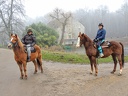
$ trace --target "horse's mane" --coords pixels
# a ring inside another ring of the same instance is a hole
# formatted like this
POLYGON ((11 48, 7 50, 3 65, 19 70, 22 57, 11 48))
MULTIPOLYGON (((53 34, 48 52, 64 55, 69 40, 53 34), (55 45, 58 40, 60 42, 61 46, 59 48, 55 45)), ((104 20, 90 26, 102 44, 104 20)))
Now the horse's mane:
POLYGON ((86 38, 88 42, 92 43, 93 41, 85 34, 83 34, 85 38, 86 38))
POLYGON ((24 47, 23 44, 18 36, 17 37, 18 41, 18 45, 22 51, 24 51, 24 47))

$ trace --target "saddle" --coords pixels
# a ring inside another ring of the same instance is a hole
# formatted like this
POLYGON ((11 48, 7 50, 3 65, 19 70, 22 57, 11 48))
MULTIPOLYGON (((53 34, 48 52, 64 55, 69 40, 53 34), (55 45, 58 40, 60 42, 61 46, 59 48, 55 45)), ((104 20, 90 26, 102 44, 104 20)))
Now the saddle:
MULTIPOLYGON (((111 46, 111 42, 107 41, 104 41, 101 45, 102 49, 105 48, 109 48, 111 46)), ((96 58, 99 58, 99 54, 97 46, 97 42, 94 42, 94 46, 97 50, 97 53, 96 58)), ((103 49, 103 51, 104 51, 104 50, 103 49)))
MULTIPOLYGON (((107 41, 104 41, 101 45, 102 48, 109 48, 111 46, 111 42, 107 41)), ((97 42, 94 42, 94 47, 97 48, 97 42)))
MULTIPOLYGON (((31 47, 31 53, 35 53, 36 51, 37 50, 33 47, 31 47)), ((27 53, 27 47, 25 47, 25 53, 27 53)))
POLYGON ((35 53, 36 51, 37 50, 33 47, 31 47, 31 53, 35 53))

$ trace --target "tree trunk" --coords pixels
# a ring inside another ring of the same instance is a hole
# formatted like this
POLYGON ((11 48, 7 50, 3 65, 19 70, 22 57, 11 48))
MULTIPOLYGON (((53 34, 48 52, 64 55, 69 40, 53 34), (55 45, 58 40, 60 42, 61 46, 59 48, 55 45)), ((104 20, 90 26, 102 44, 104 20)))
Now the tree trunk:
POLYGON ((13 0, 11 0, 11 5, 10 10, 9 21, 7 23, 5 20, 5 16, 4 18, 2 10, 0 10, 1 18, 5 26, 6 33, 8 36, 9 38, 12 30, 11 25, 12 27, 11 23, 12 25, 12 22, 13 10, 12 12, 13 8, 13 0))
POLYGON ((13 11, 13 1, 15 0, 11 0, 11 4, 10 13, 8 24, 8 29, 7 29, 10 36, 12 29, 12 23, 13 11))
POLYGON ((64 23, 62 26, 62 30, 61 39, 59 44, 62 45, 64 41, 65 28, 66 26, 64 23))

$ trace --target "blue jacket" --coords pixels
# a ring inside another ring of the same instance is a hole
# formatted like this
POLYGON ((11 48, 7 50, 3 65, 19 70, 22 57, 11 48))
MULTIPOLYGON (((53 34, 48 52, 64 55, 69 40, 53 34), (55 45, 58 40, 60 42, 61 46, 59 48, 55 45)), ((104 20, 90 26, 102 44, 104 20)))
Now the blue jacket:
POLYGON ((97 35, 95 39, 104 40, 105 39, 106 31, 105 29, 100 29, 97 31, 97 35))

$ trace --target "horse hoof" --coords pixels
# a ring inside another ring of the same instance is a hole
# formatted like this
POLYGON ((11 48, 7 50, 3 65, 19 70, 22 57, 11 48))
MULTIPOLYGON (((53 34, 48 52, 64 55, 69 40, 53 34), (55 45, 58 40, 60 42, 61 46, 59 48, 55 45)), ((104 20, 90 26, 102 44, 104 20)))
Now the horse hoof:
POLYGON ((118 76, 122 76, 123 75, 119 73, 118 76))
POLYGON ((26 74, 24 79, 27 80, 27 76, 26 74))
POLYGON ((111 73, 112 74, 114 74, 113 70, 111 73))
POLYGON ((26 80, 27 80, 27 77, 23 78, 26 80))
POLYGON ((96 73, 95 76, 98 76, 96 73))
POLYGON ((91 75, 94 73, 90 72, 91 75))
POLYGON ((23 77, 20 77, 20 80, 23 80, 23 77))
POLYGON ((43 73, 43 70, 40 72, 43 73))
POLYGON ((44 71, 40 72, 43 73, 43 72, 44 71))
POLYGON ((37 72, 32 73, 35 74, 37 74, 37 72))

